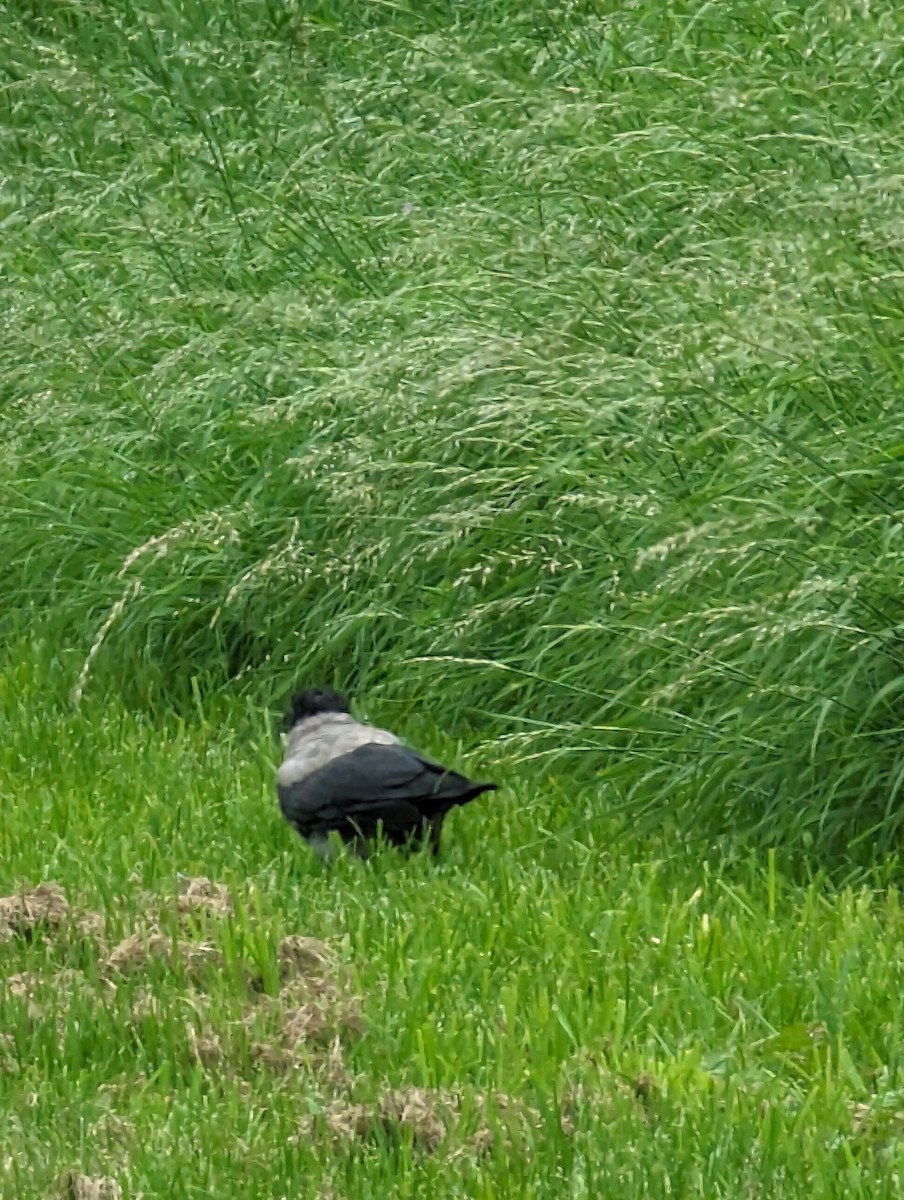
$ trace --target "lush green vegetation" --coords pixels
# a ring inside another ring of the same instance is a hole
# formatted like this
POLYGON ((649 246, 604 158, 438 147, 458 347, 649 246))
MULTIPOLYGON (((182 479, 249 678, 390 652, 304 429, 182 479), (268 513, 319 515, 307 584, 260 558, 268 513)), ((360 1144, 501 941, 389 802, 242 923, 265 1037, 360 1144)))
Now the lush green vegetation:
POLYGON ((784 866, 846 868, 899 848, 904 777, 902 559, 904 273, 902 12, 891 1, 799 4, 458 4, 0 0, 0 249, 4 326, 0 347, 0 630, 3 634, 0 866, 3 891, 56 879, 75 908, 103 912, 104 929, 8 908, 0 971, 41 973, 1 993, 0 1120, 9 1119, 0 1172, 16 1197, 42 1196, 68 1165, 156 1196, 339 1194, 349 1196, 899 1195, 900 908, 897 894, 782 881, 784 866), (340 682, 426 747, 505 778, 506 791, 455 817, 447 862, 314 870, 280 823, 272 795, 273 701, 298 680, 340 682), (278 1073, 259 1058, 277 1026, 240 1038, 258 973, 279 1012, 278 939, 299 932, 330 941, 365 1030, 341 1029, 346 1076, 311 1063, 278 1073), (364 1103, 404 1085, 461 1089, 459 1123, 435 1155, 329 1141, 322 1123, 293 1146, 286 1140, 319 1105, 364 1103), (179 932, 219 951, 203 978, 164 958, 126 981, 109 964, 115 942, 140 926, 173 930, 180 872, 230 886, 237 910, 179 932), (481 1157, 495 1089, 528 1107, 481 1157))
POLYGON ((789 843, 806 832, 834 848, 859 834, 891 844, 900 814, 902 374, 900 16, 894 6, 632 6, 608 14, 591 4, 443 6, 266 6, 43 4, 7 4, 3 41, 6 171, 1 195, 5 273, 3 481, 4 608, 51 610, 54 634, 139 697, 184 692, 190 677, 240 675, 260 699, 301 673, 418 701, 441 684, 456 717, 481 712, 514 760, 608 776, 612 796, 655 817, 789 843))
MULTIPOLYGON (((272 799, 272 765, 265 738, 244 739, 228 727, 150 720, 89 699, 82 714, 60 714, 22 670, 6 672, 1 708, 4 817, 0 830, 2 874, 61 883, 74 911, 53 930, 20 915, 0 949, 0 1119, 4 1132, 0 1194, 42 1200, 65 1170, 120 1180, 127 1194, 198 1200, 207 1196, 492 1197, 700 1196, 893 1197, 900 1194, 904 1007, 903 912, 899 893, 792 887, 766 864, 737 864, 732 871, 676 853, 671 843, 609 842, 607 822, 585 795, 578 823, 573 794, 521 781, 451 820, 444 863, 386 857, 324 871, 313 864, 283 826, 272 799), (313 992, 326 1028, 285 1062, 308 992, 278 978, 280 939, 296 933, 324 939, 337 963, 338 994, 313 992), (396 1144, 348 1131, 358 1108, 412 1087, 428 1112, 441 1113, 445 1089, 461 1096, 461 1120, 436 1147, 434 1121, 420 1109, 396 1144), (233 892, 234 916, 177 915, 178 874, 203 875, 233 892), (149 959, 123 939, 157 929, 166 937, 149 959), (356 1007, 365 1027, 357 1034, 342 1005, 356 1007), (271 1001, 254 992, 260 976, 271 1001)), ((453 754, 453 745, 433 740, 436 753, 453 754)))

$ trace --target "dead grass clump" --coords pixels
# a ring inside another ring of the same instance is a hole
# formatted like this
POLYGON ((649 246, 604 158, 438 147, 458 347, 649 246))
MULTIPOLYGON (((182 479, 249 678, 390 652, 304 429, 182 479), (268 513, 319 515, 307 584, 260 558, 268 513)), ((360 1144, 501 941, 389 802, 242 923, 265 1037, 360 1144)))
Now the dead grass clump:
POLYGON ((318 1050, 309 1060, 311 1069, 320 1081, 333 1092, 350 1092, 354 1081, 345 1061, 343 1045, 337 1035, 326 1050, 318 1050))
POLYGON ((204 876, 196 877, 182 876, 180 879, 177 906, 181 915, 200 914, 222 919, 234 914, 234 901, 226 885, 216 883, 204 876))
POLYGON ((463 1150, 484 1154, 492 1149, 500 1135, 505 1146, 509 1148, 529 1135, 540 1130, 543 1124, 542 1117, 537 1110, 518 1099, 501 1092, 493 1092, 491 1096, 477 1095, 474 1104, 480 1122, 470 1142, 463 1150), (495 1117, 491 1117, 491 1109, 495 1109, 495 1117))
MULTIPOLYGON (((359 1000, 351 992, 334 957, 327 946, 317 939, 292 934, 281 941, 276 952, 281 986, 278 997, 262 996, 257 1007, 274 1015, 279 1027, 277 1038, 280 1044, 291 1050, 302 1043, 326 1044, 340 1035, 358 1035, 364 1030, 359 1000)), ((257 1011, 251 1008, 245 1022, 250 1025, 257 1022, 257 1011)))
POLYGON ((415 1144, 433 1152, 437 1150, 449 1132, 458 1122, 460 1109, 457 1095, 442 1089, 429 1089, 413 1087, 391 1089, 380 1097, 377 1106, 377 1116, 385 1132, 390 1133, 397 1129, 409 1131, 415 1144))
POLYGON ((358 999, 352 995, 344 994, 332 980, 323 977, 312 976, 289 983, 276 997, 267 997, 247 1009, 243 1023, 263 1059, 293 1064, 310 1061, 309 1047, 338 1046, 341 1038, 361 1035, 363 1024, 358 999))
MULTIPOLYGON (((870 1104, 859 1102, 849 1102, 849 1106, 851 1113, 851 1125, 853 1134, 860 1134, 867 1128, 871 1121, 873 1116, 873 1110, 870 1104)), ((766 1104, 765 1100, 760 1108, 765 1112, 766 1104)))
POLYGON ((318 939, 301 935, 288 935, 281 940, 277 949, 277 960, 281 983, 285 984, 300 978, 318 977, 322 978, 335 975, 337 969, 335 959, 327 945, 318 939))
POLYGON ((136 1094, 143 1092, 148 1086, 148 1078, 143 1072, 139 1072, 135 1075, 122 1075, 107 1082, 100 1084, 98 1090, 99 1095, 110 1099, 113 1103, 134 1098, 136 1094))
POLYGON ((5 982, 5 990, 9 996, 27 1005, 28 1016, 33 1019, 39 1019, 43 1012, 42 1007, 37 1003, 36 995, 40 991, 42 980, 39 972, 27 971, 10 976, 5 982))
POLYGON ((149 988, 142 987, 135 991, 130 1008, 132 1020, 140 1022, 149 1019, 161 1019, 164 1015, 164 1005, 158 996, 149 988))
MULTIPOLYGON (((336 1100, 325 1108, 322 1117, 328 1135, 336 1141, 362 1141, 381 1136, 398 1138, 407 1134, 414 1145, 431 1153, 436 1151, 445 1139, 450 1129, 457 1124, 459 1112, 457 1098, 453 1093, 439 1089, 411 1088, 391 1089, 376 1101, 367 1103, 336 1100)), ((310 1118, 302 1124, 299 1137, 306 1140, 316 1135, 316 1118, 310 1118)))
POLYGON ((297 1055, 291 1050, 272 1042, 260 1041, 250 1041, 249 1046, 249 1057, 254 1066, 276 1075, 288 1074, 297 1070, 300 1064, 297 1055))
POLYGON ((104 969, 115 974, 126 975, 146 972, 153 961, 164 962, 170 966, 182 965, 192 977, 207 967, 222 964, 222 956, 214 946, 208 943, 192 943, 176 939, 153 930, 136 932, 119 943, 105 960, 104 969))
MULTIPOLYGON (((295 1007, 303 1003, 321 1001, 325 1003, 334 1002, 346 994, 337 979, 329 975, 310 975, 288 981, 280 989, 276 1001, 284 1007, 295 1007)), ((265 1002, 274 1003, 273 998, 267 998, 265 1002)))
POLYGON ((61 1181, 60 1193, 65 1200, 121 1200, 122 1194, 121 1185, 111 1177, 92 1177, 76 1172, 69 1172, 61 1181))
POLYGON ((200 1031, 190 1023, 186 1026, 189 1050, 194 1061, 205 1069, 237 1077, 242 1074, 240 1066, 246 1054, 252 1068, 277 1076, 285 1076, 302 1073, 324 1093, 333 1094, 348 1091, 354 1082, 345 1064, 343 1047, 338 1037, 327 1047, 311 1048, 277 1039, 267 1040, 247 1037, 246 1031, 238 1032, 234 1027, 221 1033, 208 1029, 200 1031))
MULTIPOLYGON (((374 1102, 351 1102, 347 1099, 337 1099, 327 1106, 320 1118, 329 1137, 337 1141, 363 1141, 381 1137, 393 1140, 409 1140, 415 1148, 431 1154, 448 1145, 454 1156, 486 1154, 496 1142, 497 1132, 501 1132, 507 1145, 542 1125, 539 1113, 503 1093, 476 1097, 472 1106, 478 1118, 477 1127, 466 1141, 459 1138, 463 1107, 460 1095, 452 1090, 403 1087, 388 1090, 374 1102), (489 1120, 490 1100, 498 1112, 499 1131, 495 1130, 489 1120)), ((312 1116, 303 1122, 296 1140, 311 1139, 317 1135, 318 1118, 312 1116)))
MULTIPOLYGON (((327 1045, 323 1039, 314 1044, 299 1038, 296 1031, 279 1023, 272 1030, 260 1029, 260 1008, 251 1008, 241 1021, 228 1023, 219 1027, 212 1026, 201 996, 182 998, 193 1011, 193 1016, 184 1023, 189 1055, 201 1068, 240 1078, 247 1066, 276 1075, 302 1073, 324 1092, 333 1094, 350 1089, 353 1081, 345 1063, 343 1044, 337 1033, 327 1045)), ((149 1018, 164 1020, 172 1016, 172 1007, 147 988, 136 995, 132 1008, 133 1020, 149 1018)))
MULTIPOLYGON (((327 945, 318 939, 301 935, 288 935, 279 942, 276 951, 277 974, 280 990, 290 986, 304 986, 322 990, 330 985, 339 973, 340 967, 327 945)), ((265 997, 267 982, 264 973, 258 973, 249 980, 253 992, 265 997)))
POLYGON ((217 883, 204 876, 191 876, 179 875, 178 880, 178 892, 176 896, 144 893, 142 899, 144 918, 147 925, 154 928, 175 912, 183 926, 188 926, 200 919, 222 920, 234 915, 235 907, 234 900, 227 886, 217 883))
POLYGON ((24 1000, 33 998, 43 990, 51 990, 55 996, 69 995, 76 990, 88 986, 88 982, 83 973, 71 968, 66 968, 48 975, 37 971, 25 971, 9 977, 5 983, 11 995, 24 1000))
POLYGON ((98 933, 103 927, 103 918, 101 914, 88 911, 80 912, 71 908, 62 888, 57 883, 49 882, 0 898, 0 942, 17 937, 30 942, 38 931, 44 930, 54 932, 70 929, 87 936, 98 933))
MULTIPOLYGON (((239 1074, 239 1065, 242 1058, 241 1039, 211 1031, 199 1032, 189 1023, 187 1030, 189 1049, 194 1061, 206 1070, 215 1070, 233 1077, 239 1074)), ((245 1043, 249 1061, 253 1067, 275 1075, 287 1075, 308 1067, 317 1066, 313 1058, 276 1042, 257 1040, 249 1040, 245 1043)))
MULTIPOLYGON (((362 1031, 359 1000, 341 989, 334 976, 338 966, 326 945, 316 939, 292 935, 280 941, 276 954, 282 988, 276 996, 266 995, 252 985, 252 996, 240 1020, 211 1029, 204 992, 191 992, 179 998, 193 1009, 193 1018, 186 1024, 188 1049, 194 1061, 205 1068, 241 1074, 241 1063, 277 1074, 302 1071, 329 1093, 351 1087, 351 1080, 343 1058, 342 1038, 362 1031)), ((193 975, 212 964, 222 965, 222 955, 213 945, 175 939, 154 928, 132 934, 113 949, 102 966, 108 976, 140 976, 153 962, 180 963, 193 975)), ((167 1006, 150 987, 142 986, 134 995, 131 1008, 133 1021, 166 1020, 172 1016, 171 1004, 167 1006)), ((207 892, 206 883, 195 880, 196 892, 207 892)))
POLYGON ((141 985, 135 989, 131 996, 130 1013, 133 1021, 154 1020, 160 1022, 171 1021, 177 1009, 191 1015, 190 1017, 203 1022, 207 1019, 207 1007, 210 1000, 205 994, 192 989, 175 993, 170 993, 160 996, 151 986, 141 985))
POLYGON ((353 1080, 345 1062, 344 1051, 340 1040, 337 1036, 327 1049, 309 1050, 302 1046, 288 1046, 284 1044, 254 1040, 249 1043, 250 1058, 254 1065, 275 1074, 287 1074, 303 1070, 329 1093, 348 1092, 353 1085, 353 1080))
POLYGON ((18 936, 29 939, 41 926, 55 931, 68 922, 70 917, 69 904, 61 887, 54 883, 44 883, 35 888, 0 898, 0 940, 7 940, 12 937, 18 936))
POLYGON ((0 1033, 0 1073, 9 1074, 18 1073, 18 1059, 16 1041, 11 1033, 0 1033))
POLYGON ((323 1044, 342 1034, 357 1036, 363 1032, 363 1023, 357 998, 341 995, 321 995, 284 1009, 282 1035, 287 1044, 294 1046, 304 1042, 323 1044))
POLYGON ((329 1079, 334 1086, 344 1086, 350 1081, 342 1055, 342 1038, 360 1034, 362 1025, 357 998, 343 994, 333 982, 324 978, 312 977, 287 985, 278 996, 252 1006, 246 1012, 243 1023, 250 1039, 252 1060, 273 1070, 279 1071, 306 1068, 329 1079))

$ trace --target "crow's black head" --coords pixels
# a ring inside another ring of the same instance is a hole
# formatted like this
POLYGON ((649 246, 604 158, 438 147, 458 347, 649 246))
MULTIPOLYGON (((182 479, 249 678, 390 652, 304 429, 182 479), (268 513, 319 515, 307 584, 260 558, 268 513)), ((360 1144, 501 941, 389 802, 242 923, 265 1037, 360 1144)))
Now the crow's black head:
POLYGON ((319 714, 330 713, 350 713, 349 701, 340 693, 329 688, 309 688, 294 693, 291 699, 291 707, 285 719, 285 728, 290 729, 299 722, 319 714))

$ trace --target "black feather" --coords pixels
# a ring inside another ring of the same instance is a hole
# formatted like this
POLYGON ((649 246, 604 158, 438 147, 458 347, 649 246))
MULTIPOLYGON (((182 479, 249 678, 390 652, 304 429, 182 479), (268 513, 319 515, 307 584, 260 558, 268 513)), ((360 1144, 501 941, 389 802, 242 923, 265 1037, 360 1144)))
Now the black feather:
POLYGON ((340 692, 327 688, 309 688, 295 692, 291 698, 289 710, 284 719, 284 727, 288 730, 301 721, 313 716, 328 712, 349 713, 350 707, 347 698, 340 692))
POLYGON ((345 841, 375 838, 381 829, 385 839, 396 846, 429 838, 434 851, 438 850, 442 823, 451 808, 466 804, 483 793, 497 789, 497 784, 473 781, 423 757, 404 746, 368 744, 338 758, 298 782, 278 787, 280 806, 287 821, 305 838, 324 838, 334 831, 345 841))

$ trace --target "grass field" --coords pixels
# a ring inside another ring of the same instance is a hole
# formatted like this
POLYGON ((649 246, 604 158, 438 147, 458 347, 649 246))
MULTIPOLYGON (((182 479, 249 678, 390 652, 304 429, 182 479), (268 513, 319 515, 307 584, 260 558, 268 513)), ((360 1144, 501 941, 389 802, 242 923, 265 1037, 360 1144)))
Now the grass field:
POLYGON ((904 990, 898 874, 904 775, 902 562, 904 263, 903 13, 890 2, 786 4, 443 4, 0 0, 0 550, 0 977, 0 1195, 292 1197, 899 1196, 904 1124, 900 1044, 904 990), (452 821, 442 864, 386 858, 319 871, 280 820, 273 791, 278 698, 298 679, 339 684, 425 749, 505 783, 452 821))
MULTIPOLYGON (((243 740, 228 726, 157 724, 105 703, 74 717, 48 706, 23 670, 6 678, 2 715, 7 729, 0 765, 10 811, 0 830, 3 876, 58 882, 72 909, 64 916, 55 896, 0 903, 4 995, 0 1082, 5 1197, 43 1198, 69 1169, 151 1196, 602 1196, 898 1196, 902 1150, 901 1033, 904 1023, 903 914, 898 892, 791 887, 765 862, 724 867, 680 855, 668 842, 615 843, 592 799, 515 778, 506 793, 453 819, 442 865, 392 858, 325 871, 310 862, 275 812, 266 728, 243 740), (205 911, 204 895, 179 876, 204 877, 231 894, 235 912, 205 911), (321 939, 328 963, 307 952, 293 974, 283 938, 321 939), (381 1103, 386 1125, 368 1119, 381 1103)), ((437 754, 456 749, 434 738, 437 754)))

